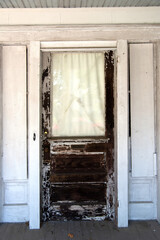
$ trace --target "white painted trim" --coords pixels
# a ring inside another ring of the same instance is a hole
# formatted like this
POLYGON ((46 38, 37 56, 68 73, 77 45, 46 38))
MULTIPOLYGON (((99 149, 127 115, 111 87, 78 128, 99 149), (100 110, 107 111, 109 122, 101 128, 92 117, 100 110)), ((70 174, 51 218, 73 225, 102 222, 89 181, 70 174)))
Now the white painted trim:
POLYGON ((128 50, 127 41, 125 40, 119 40, 117 43, 117 79, 117 114, 117 176, 118 206, 118 227, 127 227, 128 225, 128 50))
MULTIPOLYGON (((16 206, 24 205, 28 205, 28 180, 6 180, 8 181, 3 181, 3 206, 18 205, 16 206)), ((16 219, 16 216, 15 217, 16 219)))
POLYGON ((29 72, 28 89, 29 93, 28 98, 29 101, 28 106, 28 129, 29 133, 28 142, 28 147, 29 153, 28 151, 29 163, 29 223, 30 229, 40 229, 40 42, 36 41, 30 42, 29 51, 29 72), (33 136, 34 132, 36 135, 36 141, 33 140, 33 136))
POLYGON ((2 108, 3 104, 2 102, 3 100, 3 92, 2 88, 3 84, 2 81, 3 83, 2 74, 2 46, 0 46, 0 142, 1 140, 0 147, 0 222, 2 222, 2 211, 3 207, 2 209, 3 202, 2 199, 3 201, 2 193, 3 189, 2 191, 3 186, 2 175, 2 146, 3 136, 2 131, 3 133, 2 115, 3 107, 2 108))
POLYGON ((3 158, 2 163, 3 167, 2 174, 3 179, 7 180, 14 179, 16 180, 21 179, 27 179, 27 126, 26 122, 27 118, 26 101, 26 46, 15 45, 13 46, 3 46, 3 50, 2 61, 3 69, 2 73, 3 81, 3 120, 2 118, 3 124, 3 158))
POLYGON ((28 220, 28 205, 26 204, 16 205, 12 204, 14 205, 4 205, 3 208, 3 220, 2 218, 3 222, 9 223, 8 222, 12 223, 15 222, 13 223, 27 222, 28 220))
POLYGON ((97 52, 95 51, 100 52, 104 52, 108 50, 115 50, 115 48, 111 48, 107 47, 108 48, 61 48, 63 49, 57 48, 51 48, 41 49, 42 52, 58 52, 56 53, 65 52, 97 52))
POLYGON ((52 42, 41 42, 41 49, 46 49, 51 48, 49 49, 54 48, 54 49, 61 48, 64 52, 64 48, 71 48, 69 49, 78 48, 113 48, 117 46, 117 42, 115 41, 56 41, 52 42))
POLYGON ((126 24, 141 23, 143 24, 160 23, 160 7, 120 7, 122 8, 114 7, 108 8, 51 8, 47 8, 25 9, 21 8, 13 9, 10 8, 6 9, 0 9, 0 25, 47 25, 56 24, 60 25, 69 24, 126 24))
MULTIPOLYGON (((39 137, 40 131, 40 80, 39 82, 40 74, 40 42, 31 42, 30 46, 29 69, 29 136, 29 183, 30 225, 30 229, 35 229, 40 227, 40 141, 39 137), (33 133, 35 132, 37 136, 37 140, 33 142, 33 133)), ((117 164, 118 174, 117 178, 118 182, 118 198, 119 202, 118 213, 118 227, 128 227, 128 77, 127 72, 128 60, 127 41, 123 40, 119 40, 117 46, 118 63, 117 66, 117 164)), ((71 47, 70 43, 68 47, 71 47)), ((60 47, 59 45, 56 46, 60 47)))
POLYGON ((54 26, 56 25, 48 26, 23 26, 25 25, 17 26, 0 26, 0 40, 1 44, 7 45, 9 44, 13 45, 20 44, 27 44, 31 41, 76 41, 74 40, 81 41, 91 41, 89 40, 95 41, 99 40, 106 41, 106 40, 110 41, 114 41, 122 39, 129 41, 133 43, 136 42, 136 43, 140 42, 151 41, 149 42, 157 41, 157 39, 160 39, 160 24, 154 25, 135 25, 91 25, 93 26, 85 25, 80 25, 72 26, 74 25, 60 26, 54 26))
POLYGON ((130 173, 129 180, 129 220, 140 220, 157 219, 157 188, 156 190, 157 182, 157 178, 156 176, 150 177, 132 177, 130 173))
POLYGON ((157 141, 157 219, 160 224, 160 41, 158 41, 157 46, 157 74, 156 91, 156 95, 157 99, 156 104, 156 120, 157 126, 156 124, 156 129, 157 135, 156 133, 157 141))
POLYGON ((153 43, 140 43, 136 44, 130 44, 129 48, 130 50, 130 92, 131 102, 130 106, 131 116, 131 144, 132 152, 131 150, 132 168, 132 177, 144 177, 154 176, 154 158, 153 154, 155 151, 155 138, 154 125, 155 121, 154 114, 154 70, 153 65, 154 61, 153 50, 153 43))

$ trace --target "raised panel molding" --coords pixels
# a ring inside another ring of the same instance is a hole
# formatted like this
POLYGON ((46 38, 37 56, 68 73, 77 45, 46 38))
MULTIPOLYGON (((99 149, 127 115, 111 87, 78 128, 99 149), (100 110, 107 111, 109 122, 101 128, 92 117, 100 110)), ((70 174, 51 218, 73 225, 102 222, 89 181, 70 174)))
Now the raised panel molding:
POLYGON ((129 220, 145 220, 156 219, 154 208, 154 204, 152 203, 129 203, 129 220))
POLYGON ((2 186, 2 206, 3 204, 2 211, 2 219, 1 217, 2 222, 25 222, 29 220, 29 215, 28 196, 28 181, 26 180, 11 180, 9 181, 3 181, 2 186))
POLYGON ((28 200, 28 182, 26 181, 5 181, 3 184, 3 204, 6 205, 12 205, 27 204, 28 200))
POLYGON ((142 178, 134 177, 136 178, 130 176, 129 181, 129 219, 132 220, 139 220, 156 219, 157 215, 156 206, 156 177, 146 177, 142 178))
POLYGON ((152 202, 153 200, 153 178, 148 179, 144 178, 133 178, 131 179, 130 180, 129 197, 129 202, 152 202))
POLYGON ((3 206, 2 221, 5 222, 25 222, 29 220, 29 216, 28 205, 10 205, 6 206, 3 206))

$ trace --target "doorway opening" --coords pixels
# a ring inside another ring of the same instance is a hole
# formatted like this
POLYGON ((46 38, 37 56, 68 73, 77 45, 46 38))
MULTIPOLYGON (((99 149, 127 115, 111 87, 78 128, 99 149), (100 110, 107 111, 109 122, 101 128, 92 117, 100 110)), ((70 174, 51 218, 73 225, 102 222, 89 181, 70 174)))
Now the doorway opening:
POLYGON ((57 220, 88 220, 93 219, 97 220, 110 219, 114 219, 115 215, 115 203, 116 199, 115 192, 114 141, 114 76, 115 50, 97 51, 76 52, 43 52, 42 55, 42 178, 41 191, 42 221, 57 220))

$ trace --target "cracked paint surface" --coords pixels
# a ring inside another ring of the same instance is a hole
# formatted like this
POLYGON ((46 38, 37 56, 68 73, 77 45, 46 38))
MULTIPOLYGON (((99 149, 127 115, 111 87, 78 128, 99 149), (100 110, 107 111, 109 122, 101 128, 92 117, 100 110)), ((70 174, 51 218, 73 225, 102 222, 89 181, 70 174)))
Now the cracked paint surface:
POLYGON ((114 154, 114 72, 114 51, 107 51, 104 55, 105 59, 106 105, 106 135, 104 139, 98 138, 78 138, 56 139, 50 135, 50 120, 51 115, 50 111, 51 77, 51 63, 52 59, 50 53, 43 53, 42 89, 42 175, 41 199, 42 211, 42 221, 57 220, 101 220, 106 219, 113 220, 115 217, 115 187, 114 154))

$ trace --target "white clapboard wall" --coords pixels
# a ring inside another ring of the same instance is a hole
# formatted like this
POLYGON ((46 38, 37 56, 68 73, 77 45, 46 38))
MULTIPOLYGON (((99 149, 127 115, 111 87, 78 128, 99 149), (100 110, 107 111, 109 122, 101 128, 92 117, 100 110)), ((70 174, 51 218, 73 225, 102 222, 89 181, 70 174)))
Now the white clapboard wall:
POLYGON ((2 218, 1 216, 3 222, 17 222, 28 221, 28 200, 27 165, 27 127, 26 104, 26 46, 3 46, 1 52, 2 70, 2 91, 3 95, 2 104, 2 139, 2 175, 2 218))
POLYGON ((154 68, 153 45, 152 43, 146 43, 142 44, 130 44, 129 50, 130 52, 130 93, 131 129, 131 172, 129 175, 129 219, 156 219, 156 173, 155 142, 155 132, 154 127, 155 123, 154 108, 154 68))

